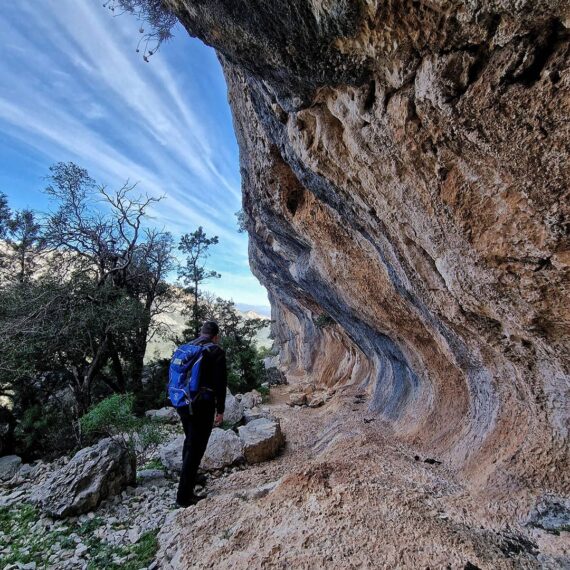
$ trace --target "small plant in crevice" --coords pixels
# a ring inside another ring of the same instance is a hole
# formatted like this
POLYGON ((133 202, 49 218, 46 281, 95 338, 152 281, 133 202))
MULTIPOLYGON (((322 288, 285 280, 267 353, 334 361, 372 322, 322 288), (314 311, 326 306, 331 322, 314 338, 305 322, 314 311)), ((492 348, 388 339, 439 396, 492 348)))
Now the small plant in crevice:
POLYGON ((161 461, 157 458, 153 458, 145 463, 142 467, 142 469, 149 469, 166 471, 166 468, 161 461))
POLYGON ((261 385, 256 388, 262 397, 262 401, 263 403, 267 402, 270 394, 270 387, 261 385))
POLYGON ((176 16, 165 4, 162 0, 106 0, 102 6, 106 8, 114 15, 120 15, 124 13, 129 13, 135 16, 141 23, 139 30, 141 37, 136 50, 138 54, 142 50, 144 62, 148 62, 150 56, 157 52, 163 42, 172 38, 172 29, 177 22, 176 16), (148 25, 148 29, 145 29, 144 24, 148 25))
POLYGON ((336 322, 331 316, 324 312, 317 316, 318 317, 314 320, 315 324, 318 328, 325 328, 332 325, 336 324, 336 322))

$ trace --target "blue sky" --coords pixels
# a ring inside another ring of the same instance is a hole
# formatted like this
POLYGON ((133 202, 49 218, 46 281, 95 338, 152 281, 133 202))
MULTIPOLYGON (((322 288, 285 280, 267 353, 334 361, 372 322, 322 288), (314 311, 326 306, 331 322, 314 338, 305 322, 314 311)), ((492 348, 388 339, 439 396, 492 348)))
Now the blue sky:
POLYGON ((166 228, 176 236, 202 225, 208 235, 218 235, 220 242, 213 250, 209 266, 223 274, 222 279, 210 282, 206 288, 222 296, 246 305, 268 305, 266 293, 250 272, 247 257, 247 235, 237 233, 235 213, 241 206, 238 152, 222 73, 214 51, 191 37, 180 26, 174 29, 175 38, 168 42, 146 64, 136 52, 140 23, 130 15, 115 17, 102 6, 103 0, 20 0, 6 4, 0 14, 0 34, 2 50, 0 61, 0 191, 6 193, 13 208, 29 207, 45 211, 49 206, 42 192, 49 166, 57 161, 73 161, 87 169, 93 179, 117 188, 127 179, 139 182, 140 191, 167 197, 152 212, 155 225, 166 228))

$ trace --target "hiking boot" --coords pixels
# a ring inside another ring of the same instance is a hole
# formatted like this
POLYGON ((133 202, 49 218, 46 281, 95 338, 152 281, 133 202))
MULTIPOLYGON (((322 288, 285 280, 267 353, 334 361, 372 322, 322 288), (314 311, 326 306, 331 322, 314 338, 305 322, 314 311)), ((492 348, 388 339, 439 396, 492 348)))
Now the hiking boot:
POLYGON ((197 495, 193 494, 187 501, 176 501, 176 507, 174 508, 187 508, 187 507, 195 505, 200 501, 206 498, 206 495, 197 495))
POLYGON ((195 485, 205 487, 208 479, 207 478, 205 474, 200 473, 200 474, 197 475, 195 479, 195 485))

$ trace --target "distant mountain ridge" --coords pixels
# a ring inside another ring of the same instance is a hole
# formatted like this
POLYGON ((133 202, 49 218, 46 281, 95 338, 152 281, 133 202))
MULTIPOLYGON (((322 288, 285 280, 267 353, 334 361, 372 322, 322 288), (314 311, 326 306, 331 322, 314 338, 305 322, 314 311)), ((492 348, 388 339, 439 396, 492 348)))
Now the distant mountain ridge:
MULTIPOLYGON (((236 305, 238 314, 243 318, 254 319, 262 319, 267 321, 267 326, 260 330, 256 336, 255 341, 258 347, 271 347, 273 341, 269 338, 270 330, 270 317, 254 310, 252 305, 241 305, 236 305), (251 308, 245 311, 241 309, 249 307, 251 308)), ((165 325, 169 327, 172 336, 181 335, 186 326, 187 316, 183 315, 184 304, 180 302, 175 304, 172 311, 163 313, 157 317, 157 322, 165 325)), ((156 358, 170 358, 175 348, 175 343, 160 337, 157 335, 148 342, 146 351, 145 362, 148 362, 156 358)), ((260 306, 259 308, 263 310, 264 306, 260 306)))

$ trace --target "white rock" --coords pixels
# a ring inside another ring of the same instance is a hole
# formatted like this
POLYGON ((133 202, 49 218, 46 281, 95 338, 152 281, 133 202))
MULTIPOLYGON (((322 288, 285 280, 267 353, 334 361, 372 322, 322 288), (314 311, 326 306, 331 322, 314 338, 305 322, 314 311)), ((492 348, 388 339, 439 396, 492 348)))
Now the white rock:
POLYGON ((75 551, 75 555, 76 557, 80 557, 88 551, 88 547, 85 544, 81 543, 76 547, 75 551))
POLYGON ((266 409, 263 409, 256 406, 252 408, 244 410, 244 420, 246 424, 254 420, 270 416, 270 412, 266 409))
POLYGON ((312 408, 320 407, 320 406, 324 405, 325 401, 325 400, 324 396, 320 395, 314 395, 310 400, 307 405, 312 408))
POLYGON ((17 473, 20 468, 22 461, 20 457, 15 455, 7 455, 9 456, 0 457, 0 480, 7 480, 12 478, 17 473))
POLYGON ((209 470, 219 469, 243 460, 243 447, 240 438, 231 430, 223 430, 219 428, 214 428, 208 443, 201 465, 202 469, 209 470))
POLYGON ((45 483, 37 487, 30 498, 31 502, 37 504, 50 516, 59 518, 84 513, 98 506, 103 499, 117 494, 127 485, 135 482, 135 459, 129 451, 117 441, 108 438, 102 440, 95 445, 81 450, 65 465, 51 474, 45 483))
POLYGON ((249 500, 262 498, 274 490, 277 485, 280 481, 272 481, 261 486, 236 492, 234 495, 235 497, 249 500))
POLYGON ((260 393, 256 390, 251 390, 253 391, 248 392, 243 395, 241 399, 241 403, 245 409, 250 409, 261 404, 262 402, 262 397, 260 393))
POLYGON ((7 507, 11 506, 16 503, 21 502, 26 494, 26 491, 19 489, 8 495, 4 495, 0 496, 0 507, 7 507))
POLYGON ((179 416, 175 408, 171 407, 165 407, 157 410, 149 410, 145 412, 145 416, 153 420, 160 421, 167 423, 177 424, 180 420, 179 416))
POLYGON ((241 421, 242 417, 243 417, 244 407, 231 393, 228 388, 226 395, 225 407, 224 416, 224 420, 232 424, 236 424, 241 421))
POLYGON ((302 406, 306 405, 307 401, 307 395, 304 393, 293 393, 289 395, 288 404, 291 406, 302 406))
POLYGON ((244 455, 248 463, 257 463, 275 457, 284 442, 284 438, 278 421, 265 418, 254 420, 239 428, 239 436, 243 443, 244 455))
POLYGON ((132 544, 136 543, 139 539, 141 535, 140 529, 138 527, 134 527, 130 529, 129 528, 127 535, 129 542, 132 544))
POLYGON ((183 435, 179 435, 166 443, 159 446, 158 451, 161 462, 165 466, 168 471, 175 472, 180 472, 182 465, 182 452, 185 436, 183 435))

